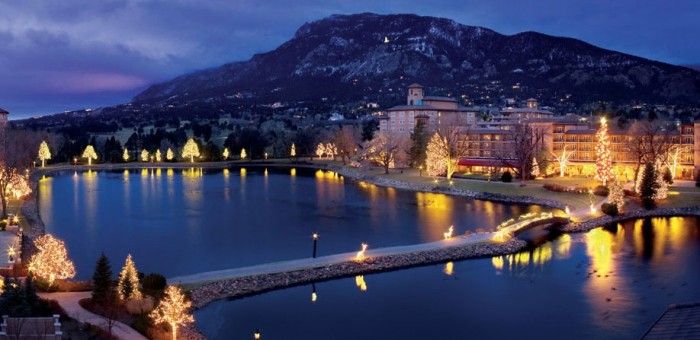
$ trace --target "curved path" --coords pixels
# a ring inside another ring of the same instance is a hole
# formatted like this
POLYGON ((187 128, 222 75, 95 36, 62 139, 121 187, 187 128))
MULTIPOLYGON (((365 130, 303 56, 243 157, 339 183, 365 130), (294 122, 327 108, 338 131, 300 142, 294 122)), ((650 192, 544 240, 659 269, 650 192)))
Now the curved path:
MULTIPOLYGON (((84 323, 89 323, 102 329, 109 332, 107 321, 104 317, 99 316, 81 307, 79 301, 86 298, 90 298, 92 292, 62 292, 60 293, 39 293, 39 296, 44 299, 57 301, 58 303, 70 317, 84 323)), ((125 340, 145 340, 148 339, 132 328, 120 322, 114 322, 112 329, 112 335, 125 340)))
MULTIPOLYGON (((327 266, 355 260, 357 252, 350 252, 313 258, 300 259, 253 266, 206 272, 189 275, 170 278, 167 279, 168 283, 173 284, 197 284, 209 282, 258 275, 286 272, 327 266)), ((365 253, 366 258, 414 253, 433 250, 491 242, 495 233, 477 234, 457 236, 450 239, 412 245, 381 248, 372 250, 370 247, 365 253)))

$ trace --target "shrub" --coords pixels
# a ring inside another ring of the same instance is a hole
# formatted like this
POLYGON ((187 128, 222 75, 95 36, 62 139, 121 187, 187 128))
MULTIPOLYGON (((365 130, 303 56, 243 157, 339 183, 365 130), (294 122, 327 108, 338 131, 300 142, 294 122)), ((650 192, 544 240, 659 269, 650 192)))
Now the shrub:
POLYGON ((166 277, 157 273, 152 273, 143 277, 142 282, 142 286, 144 290, 149 291, 161 291, 165 289, 167 285, 166 277))
POLYGON ((668 168, 665 168, 662 177, 664 181, 665 182, 670 185, 674 183, 672 174, 668 168))
POLYGON ((506 171, 502 174, 501 179, 501 181, 507 183, 512 182, 513 177, 510 171, 506 171))
POLYGON ((696 179, 696 187, 700 187, 700 171, 699 169, 695 177, 696 179))
POLYGON ((5 221, 0 221, 0 231, 5 231, 7 226, 7 222, 5 221))
POLYGON ((149 312, 154 309, 154 300, 151 296, 147 296, 140 300, 129 300, 125 302, 125 307, 128 313, 132 315, 136 315, 149 312))
POLYGON ((610 216, 617 216, 619 212, 617 206, 617 205, 610 203, 603 203, 601 207, 602 212, 610 216))
POLYGON ((594 195, 599 196, 607 197, 609 194, 609 189, 605 186, 600 185, 594 188, 594 195))
POLYGON ((547 190, 555 192, 565 192, 570 191, 568 187, 553 183, 547 183, 543 185, 543 189, 544 188, 547 190))

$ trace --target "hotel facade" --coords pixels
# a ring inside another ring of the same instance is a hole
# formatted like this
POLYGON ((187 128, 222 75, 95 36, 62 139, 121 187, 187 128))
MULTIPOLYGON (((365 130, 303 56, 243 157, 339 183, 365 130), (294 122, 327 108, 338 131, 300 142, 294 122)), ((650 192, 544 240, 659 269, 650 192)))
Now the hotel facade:
MULTIPOLYGON (((504 155, 517 149, 512 140, 513 127, 518 124, 526 124, 544 136, 537 154, 537 162, 547 166, 539 168, 542 174, 559 175, 559 160, 565 152, 568 156, 565 166, 565 175, 593 176, 595 169, 598 121, 575 115, 555 116, 552 112, 539 109, 536 99, 528 99, 525 108, 507 108, 502 110, 488 121, 477 121, 476 117, 477 109, 465 108, 458 105, 456 100, 448 101, 441 97, 424 97, 422 87, 414 83, 408 89, 408 105, 393 107, 380 117, 380 131, 387 131, 410 134, 419 119, 425 119, 430 132, 434 131, 444 117, 452 115, 457 117, 457 121, 465 122, 461 128, 462 134, 458 148, 462 150, 458 165, 458 172, 499 174, 507 168, 518 165, 504 159, 504 155), (445 101, 436 105, 432 98, 445 101)), ((659 133, 655 138, 662 138, 673 152, 667 158, 666 166, 675 173, 675 178, 694 179, 700 169, 700 121, 693 124, 673 125, 673 129, 667 129, 659 133)), ((637 138, 632 128, 620 129, 614 124, 609 124, 610 152, 613 164, 613 171, 623 178, 632 179, 637 165, 636 154, 630 146, 637 138)))

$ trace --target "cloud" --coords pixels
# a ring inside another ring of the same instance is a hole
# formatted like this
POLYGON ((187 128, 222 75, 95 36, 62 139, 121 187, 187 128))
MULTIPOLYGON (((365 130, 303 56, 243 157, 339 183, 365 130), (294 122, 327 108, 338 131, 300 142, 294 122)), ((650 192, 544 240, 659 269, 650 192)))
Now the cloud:
POLYGON ((695 17, 700 10, 700 2, 690 0, 666 1, 636 0, 557 0, 521 1, 441 0, 416 2, 395 0, 301 0, 294 2, 283 0, 103 0, 99 1, 69 0, 54 1, 24 0, 0 2, 0 47, 0 106, 13 112, 7 103, 15 103, 21 114, 44 113, 41 108, 54 107, 48 100, 64 103, 71 100, 69 107, 79 106, 82 100, 94 107, 93 98, 99 97, 111 104, 116 100, 127 100, 150 83, 160 82, 188 72, 250 58, 252 54, 269 51, 292 37, 299 25, 335 14, 347 14, 363 12, 390 13, 411 13, 451 18, 462 24, 487 27, 506 34, 532 30, 554 35, 575 37, 603 47, 672 63, 700 63, 700 45, 688 43, 700 29, 700 23, 695 17), (31 102, 36 103, 36 111, 30 111, 31 102))

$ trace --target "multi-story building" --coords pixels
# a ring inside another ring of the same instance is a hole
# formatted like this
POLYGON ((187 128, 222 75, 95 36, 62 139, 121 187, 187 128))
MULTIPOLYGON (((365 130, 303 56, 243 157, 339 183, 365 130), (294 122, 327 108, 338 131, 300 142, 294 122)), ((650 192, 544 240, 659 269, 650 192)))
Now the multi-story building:
POLYGON ((413 130, 420 119, 425 121, 428 129, 435 130, 443 123, 450 122, 450 124, 455 124, 472 127, 476 125, 476 120, 478 109, 461 106, 455 98, 450 97, 428 96, 424 96, 423 87, 417 84, 412 84, 408 88, 406 105, 401 105, 390 108, 387 112, 379 117, 379 130, 383 132, 392 132, 409 135, 413 130))
POLYGON ((7 125, 9 112, 1 108, 0 109, 0 126, 4 126, 7 125))

